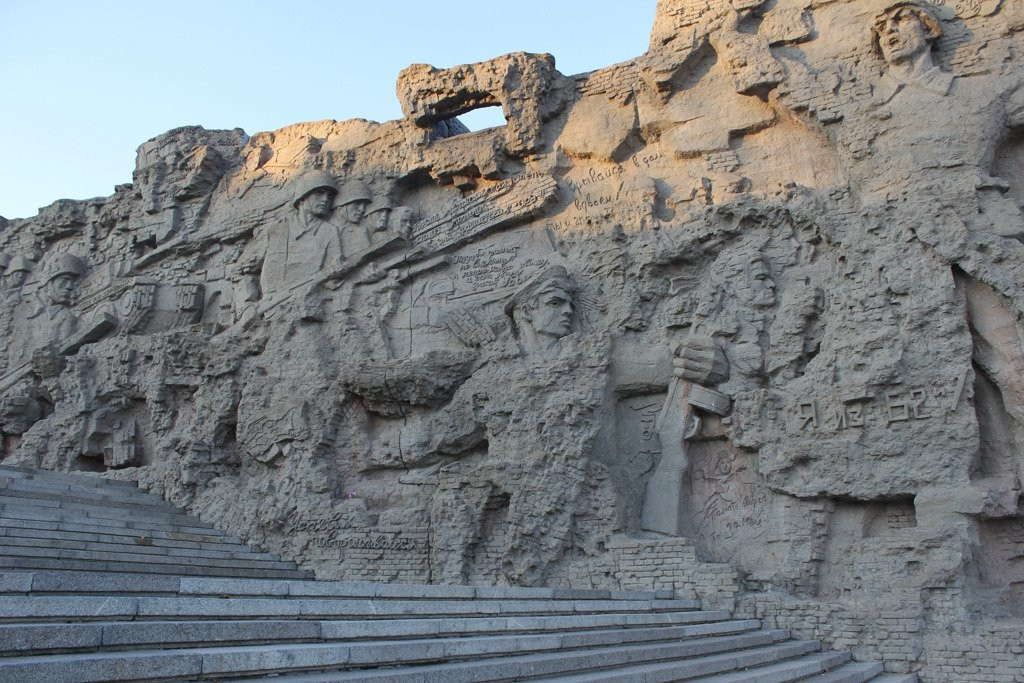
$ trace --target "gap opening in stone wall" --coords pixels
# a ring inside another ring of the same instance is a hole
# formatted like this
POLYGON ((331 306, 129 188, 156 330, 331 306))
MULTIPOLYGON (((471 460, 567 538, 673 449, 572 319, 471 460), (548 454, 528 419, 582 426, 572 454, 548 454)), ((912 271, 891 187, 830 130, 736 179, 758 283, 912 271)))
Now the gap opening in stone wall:
POLYGON ((474 132, 506 125, 507 121, 504 115, 503 108, 499 105, 493 105, 475 109, 469 112, 459 115, 458 119, 470 132, 474 132))

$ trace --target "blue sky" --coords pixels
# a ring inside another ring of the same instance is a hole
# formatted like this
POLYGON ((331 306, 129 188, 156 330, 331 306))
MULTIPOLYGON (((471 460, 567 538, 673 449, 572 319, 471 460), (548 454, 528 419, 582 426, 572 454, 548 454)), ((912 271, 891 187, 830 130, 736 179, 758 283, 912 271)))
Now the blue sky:
MULTIPOLYGON (((515 0, 505 3, 458 0, 430 3, 405 0, 366 2, 311 0, 174 0, 77 0, 0 0, 0 81, 3 93, 0 121, 0 215, 10 218, 27 217, 58 198, 80 199, 111 194, 115 184, 130 182, 137 145, 177 126, 198 124, 208 128, 243 128, 249 134, 307 120, 361 118, 385 120, 402 116, 393 90, 397 73, 410 63, 423 62, 441 67, 476 61, 518 50, 553 53, 563 74, 581 73, 636 56, 646 49, 657 0, 515 0)), ((482 111, 467 123, 473 130, 490 124, 482 111)))

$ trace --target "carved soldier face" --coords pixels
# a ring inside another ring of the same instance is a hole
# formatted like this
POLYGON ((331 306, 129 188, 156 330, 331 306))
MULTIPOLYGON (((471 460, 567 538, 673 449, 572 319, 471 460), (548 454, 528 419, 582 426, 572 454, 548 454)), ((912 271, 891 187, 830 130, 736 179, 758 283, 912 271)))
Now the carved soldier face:
POLYGON ((391 210, 389 209, 381 209, 376 211, 375 211, 369 215, 370 223, 371 228, 375 231, 383 231, 387 229, 389 217, 391 210))
POLYGON ((56 276, 47 283, 45 287, 46 296, 51 304, 67 306, 71 305, 74 294, 77 278, 70 274, 65 273, 56 276))
POLYGON ((563 337, 571 333, 574 311, 571 294, 559 284, 552 284, 542 289, 537 296, 529 313, 529 318, 537 334, 557 338, 563 337))
POLYGON ((917 13, 910 11, 902 11, 896 13, 879 24, 878 29, 879 34, 878 39, 883 56, 888 63, 895 63, 913 59, 929 51, 931 47, 927 30, 917 13))
POLYGON ((318 188, 306 195, 300 202, 300 211, 304 211, 313 216, 324 219, 331 215, 334 196, 333 192, 326 188, 318 188))
POLYGON ((775 284, 766 265, 760 261, 756 261, 749 266, 747 273, 747 282, 750 292, 750 304, 757 307, 767 307, 772 306, 776 303, 775 284))
POLYGON ((413 210, 408 207, 401 206, 393 210, 390 218, 396 232, 401 235, 407 235, 411 228, 413 220, 413 210))
POLYGON ((12 290, 21 288, 24 284, 28 275, 28 271, 16 271, 5 275, 4 274, 3 280, 5 289, 12 290))
POLYGON ((355 201, 347 204, 343 207, 346 220, 350 223, 357 224, 363 219, 368 202, 364 201, 355 201))

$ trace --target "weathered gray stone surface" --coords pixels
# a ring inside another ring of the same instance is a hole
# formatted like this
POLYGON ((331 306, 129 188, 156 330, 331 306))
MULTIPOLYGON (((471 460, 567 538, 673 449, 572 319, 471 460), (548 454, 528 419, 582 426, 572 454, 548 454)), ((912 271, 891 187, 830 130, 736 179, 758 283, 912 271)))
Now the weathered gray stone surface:
POLYGON ((58 202, 0 231, 4 257, 0 416, 5 462, 61 470, 98 470, 138 482, 228 531, 334 578, 425 583, 673 589, 740 611, 930 680, 1024 676, 1024 513, 1020 504, 1024 466, 1024 88, 1024 11, 1017 0, 890 2, 875 0, 661 0, 647 54, 582 76, 562 75, 551 56, 518 53, 452 69, 413 65, 399 75, 400 122, 318 121, 262 133, 179 128, 140 146, 134 180, 103 199, 58 202), (508 126, 470 133, 453 117, 477 107, 501 105, 508 126))

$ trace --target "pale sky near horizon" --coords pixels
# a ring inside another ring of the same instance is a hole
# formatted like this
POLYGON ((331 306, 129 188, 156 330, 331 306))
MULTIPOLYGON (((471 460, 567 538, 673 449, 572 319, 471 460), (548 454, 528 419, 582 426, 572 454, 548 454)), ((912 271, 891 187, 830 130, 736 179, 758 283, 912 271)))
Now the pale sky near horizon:
MULTIPOLYGON (((0 215, 10 219, 30 216, 59 198, 83 199, 112 194, 115 185, 130 182, 138 145, 179 125, 201 125, 207 128, 243 128, 249 135, 308 120, 362 118, 382 121, 402 116, 393 87, 399 70, 412 63, 425 62, 441 67, 482 60, 517 50, 552 53, 562 74, 581 73, 635 57, 646 50, 657 0, 511 0, 504 4, 455 0, 430 5, 412 0, 370 3, 347 0, 206 0, 146 1, 0 0, 0 82, 4 96, 0 119, 0 215)), ((482 111, 466 122, 474 130, 494 123, 482 111)))

